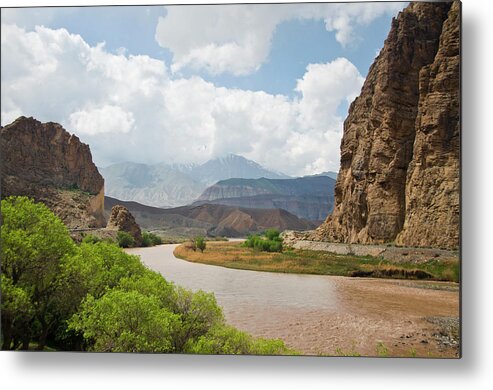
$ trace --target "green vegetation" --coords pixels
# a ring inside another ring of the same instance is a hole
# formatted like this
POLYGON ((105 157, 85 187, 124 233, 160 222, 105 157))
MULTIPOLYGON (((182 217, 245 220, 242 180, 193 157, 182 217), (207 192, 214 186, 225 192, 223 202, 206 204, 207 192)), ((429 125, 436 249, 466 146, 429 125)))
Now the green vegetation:
POLYGON ((201 253, 203 253, 206 247, 206 243, 204 237, 200 236, 194 239, 194 241, 196 249, 200 250, 201 253))
POLYGON ((150 232, 144 231, 142 234, 142 246, 144 247, 148 247, 162 244, 162 241, 160 237, 155 234, 150 232))
MULTIPOLYGON (((441 281, 458 282, 460 266, 458 261, 434 259, 420 263, 396 263, 386 260, 369 256, 342 255, 321 251, 290 249, 285 249, 282 253, 261 251, 247 244, 235 242, 210 243, 207 251, 203 253, 193 252, 186 246, 180 246, 175 249, 175 256, 189 261, 222 266, 230 268, 275 272, 315 274, 326 275, 373 277, 400 279, 419 279, 441 281)), ((432 286, 424 284, 424 288, 458 288, 454 286, 449 286, 436 283, 432 286)), ((267 241, 263 237, 259 240, 267 241)))
POLYGON ((1 232, 2 247, 1 302, 2 349, 77 350, 120 352, 233 353, 288 354, 295 353, 278 340, 255 339, 226 325, 222 312, 213 295, 201 291, 194 293, 166 281, 161 275, 146 268, 137 257, 127 254, 111 243, 89 239, 79 245, 72 241, 65 226, 46 206, 23 197, 11 197, 1 201, 3 225, 1 232))
POLYGON ((252 248, 257 251, 272 252, 282 252, 282 239, 280 236, 280 232, 276 229, 268 229, 263 236, 255 235, 249 235, 247 239, 243 244, 243 246, 248 248, 252 248))
POLYGON ((83 236, 82 243, 96 244, 102 240, 98 237, 94 235, 90 234, 83 236))
POLYGON ((135 241, 134 237, 127 232, 123 231, 118 231, 117 236, 117 241, 119 246, 123 248, 127 248, 134 247, 135 245, 135 241))

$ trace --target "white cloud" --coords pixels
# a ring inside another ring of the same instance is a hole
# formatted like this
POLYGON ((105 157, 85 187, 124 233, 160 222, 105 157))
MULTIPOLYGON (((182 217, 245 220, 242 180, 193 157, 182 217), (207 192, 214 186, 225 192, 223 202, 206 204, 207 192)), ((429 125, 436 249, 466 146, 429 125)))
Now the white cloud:
POLYGON ((300 125, 305 128, 323 130, 320 126, 329 126, 340 122, 336 112, 339 105, 344 102, 350 103, 359 93, 364 80, 357 69, 351 62, 344 58, 339 58, 327 64, 312 64, 308 65, 307 70, 302 79, 297 81, 296 90, 302 93, 303 98, 300 103, 300 125))
POLYGON ((95 108, 85 109, 71 113, 69 117, 69 121, 70 127, 80 134, 94 135, 104 133, 129 133, 135 122, 132 112, 125 112, 121 107, 112 105, 105 105, 99 108, 95 108))
POLYGON ((219 87, 198 77, 175 78, 169 74, 164 62, 145 56, 125 56, 107 52, 103 44, 90 46, 79 36, 62 29, 56 30, 40 27, 28 32, 13 25, 2 25, 2 125, 7 124, 18 115, 32 116, 42 121, 54 121, 62 123, 68 131, 77 133, 83 141, 89 143, 96 163, 102 165, 123 161, 132 161, 149 163, 166 162, 199 162, 228 153, 242 154, 269 168, 295 175, 310 174, 329 169, 337 170, 339 163, 339 147, 343 120, 337 115, 338 107, 358 94, 363 79, 352 63, 342 57, 326 64, 310 64, 297 85, 298 97, 292 100, 286 96, 219 87))
POLYGON ((173 51, 173 64, 171 68, 175 72, 185 67, 193 69, 206 69, 210 74, 230 73, 234 75, 244 75, 255 71, 268 59, 272 37, 277 26, 284 21, 296 19, 324 20, 327 31, 334 31, 336 39, 343 46, 351 45, 357 38, 354 33, 354 26, 367 24, 384 14, 393 15, 404 7, 405 3, 385 2, 358 3, 294 4, 217 5, 197 6, 167 6, 167 15, 159 18, 155 36, 159 45, 173 51))

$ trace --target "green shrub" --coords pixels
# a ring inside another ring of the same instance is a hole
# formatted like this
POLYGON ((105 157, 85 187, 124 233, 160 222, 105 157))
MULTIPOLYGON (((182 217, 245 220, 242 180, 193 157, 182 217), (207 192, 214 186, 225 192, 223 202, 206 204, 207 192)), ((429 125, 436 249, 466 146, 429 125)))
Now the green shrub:
POLYGON ((274 240, 278 241, 281 240, 280 236, 280 232, 276 229, 275 228, 271 228, 271 229, 266 230, 264 234, 267 239, 270 240, 274 240))
POLYGON ((85 238, 82 239, 82 243, 94 244, 100 242, 101 240, 100 238, 91 234, 89 234, 83 237, 85 238))
POLYGON ((1 201, 1 216, 2 224, 1 231, 2 291, 2 309, 1 324, 3 336, 2 349, 28 348, 30 340, 36 339, 39 350, 43 349, 52 333, 71 311, 74 304, 73 297, 65 291, 64 283, 63 266, 67 259, 75 253, 77 248, 70 236, 66 227, 58 217, 42 203, 37 203, 26 197, 10 197, 1 201), (19 304, 26 307, 13 316, 6 315, 9 309, 16 311, 19 304), (22 346, 17 344, 17 340, 22 340, 22 346), (31 321, 26 320, 31 316, 31 321))
POLYGON ((89 349, 100 352, 173 352, 173 330, 179 326, 179 316, 162 307, 157 297, 153 296, 146 296, 136 291, 129 291, 113 290, 108 292, 99 299, 95 299, 90 295, 84 300, 80 312, 73 316, 69 323, 69 328, 82 333, 85 339, 94 340, 89 349))
POLYGON ((258 235, 249 235, 247 239, 243 244, 244 247, 248 247, 258 251, 273 252, 282 252, 282 240, 279 236, 279 232, 275 229, 268 229, 265 234, 265 238, 258 235), (270 236, 273 239, 269 239, 270 236))
POLYGON ((129 248, 135 246, 135 241, 134 237, 127 232, 123 231, 118 231, 117 236, 117 241, 119 246, 123 248, 129 248))
POLYGON ((199 354, 244 354, 267 355, 277 355, 298 354, 293 350, 288 349, 282 340, 269 340, 260 338, 256 339, 244 332, 238 330, 230 326, 223 325, 213 327, 206 335, 200 337, 195 342, 187 344, 187 352, 199 354))
POLYGON ((195 247, 201 251, 202 252, 204 251, 206 247, 206 243, 204 237, 200 236, 194 239, 195 245, 195 247))
POLYGON ((160 237, 155 234, 150 232, 144 231, 142 234, 142 246, 144 247, 148 247, 162 244, 162 241, 160 237))

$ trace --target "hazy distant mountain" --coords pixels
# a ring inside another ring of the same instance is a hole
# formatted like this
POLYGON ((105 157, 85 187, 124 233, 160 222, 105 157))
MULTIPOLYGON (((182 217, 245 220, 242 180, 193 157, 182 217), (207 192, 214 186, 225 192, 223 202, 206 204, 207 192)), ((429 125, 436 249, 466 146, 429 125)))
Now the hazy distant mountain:
POLYGON ((180 237, 192 237, 198 235, 225 236, 234 237, 245 236, 250 233, 260 232, 270 228, 276 228, 280 230, 306 230, 313 229, 315 225, 284 210, 278 209, 259 209, 235 207, 213 204, 196 205, 165 209, 147 206, 134 202, 125 202, 109 197, 105 197, 105 211, 108 216, 113 205, 121 204, 128 208, 140 226, 147 230, 159 230, 167 236, 180 237))
POLYGON ((134 201, 151 206, 162 207, 169 207, 180 206, 191 202, 196 199, 205 188, 204 184, 196 181, 189 175, 183 173, 164 164, 150 165, 128 162, 115 164, 105 168, 98 168, 105 179, 105 194, 112 197, 127 201, 134 201))
POLYGON ((286 175, 270 171, 255 162, 240 156, 231 154, 221 158, 217 158, 200 165, 196 164, 161 164, 151 165, 129 162, 115 164, 105 168, 98 168, 105 179, 105 195, 127 201, 135 201, 146 205, 158 207, 175 207, 189 204, 196 200, 208 186, 224 179, 234 178, 289 178, 286 175))
POLYGON ((210 185, 224 179, 235 178, 254 179, 258 178, 285 179, 290 177, 283 174, 270 171, 253 161, 237 155, 230 154, 225 157, 213 159, 201 165, 191 167, 190 174, 195 180, 205 183, 206 185, 210 185))
POLYGON ((281 208, 301 218, 313 221, 323 221, 332 209, 335 180, 326 176, 315 175, 292 179, 269 179, 265 178, 255 179, 230 179, 220 181, 206 189, 200 196, 195 204, 209 203, 252 208, 270 209, 281 208))
POLYGON ((313 175, 314 176, 326 176, 332 178, 332 179, 337 180, 337 177, 338 173, 336 172, 330 171, 326 171, 321 173, 313 175))

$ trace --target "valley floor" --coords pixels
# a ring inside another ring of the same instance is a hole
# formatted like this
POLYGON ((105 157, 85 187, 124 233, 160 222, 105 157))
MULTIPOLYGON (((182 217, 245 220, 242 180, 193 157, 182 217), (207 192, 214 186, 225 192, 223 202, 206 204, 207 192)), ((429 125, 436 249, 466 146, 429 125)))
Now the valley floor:
POLYGON ((458 289, 460 265, 458 259, 436 259, 432 258, 427 261, 413 262, 396 262, 378 257, 337 254, 325 251, 294 249, 285 250, 281 253, 262 252, 243 247, 240 242, 208 242, 207 247, 203 253, 191 250, 187 245, 180 245, 173 251, 176 257, 193 262, 222 266, 229 268, 262 271, 306 274, 384 278, 401 279, 413 279, 455 282, 449 285, 437 284, 436 288, 458 289))

